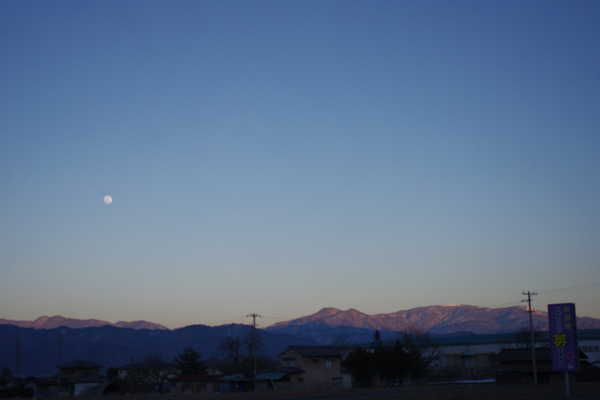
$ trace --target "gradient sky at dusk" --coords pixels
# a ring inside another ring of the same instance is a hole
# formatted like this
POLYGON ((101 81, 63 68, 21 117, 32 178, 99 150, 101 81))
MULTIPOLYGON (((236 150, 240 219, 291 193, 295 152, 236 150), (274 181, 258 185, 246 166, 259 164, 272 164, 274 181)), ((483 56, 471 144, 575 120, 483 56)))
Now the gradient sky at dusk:
POLYGON ((173 328, 194 324, 250 323, 247 313, 262 314, 261 326, 310 314, 324 307, 353 308, 369 314, 386 313, 427 305, 466 304, 493 307, 517 304, 526 290, 538 291, 532 306, 545 311, 547 303, 576 302, 578 315, 600 318, 600 3, 595 1, 560 2, 482 1, 103 1, 0 1, 0 319, 31 320, 43 315, 115 321, 147 320, 173 328), (109 206, 102 201, 107 194, 114 198, 109 206))

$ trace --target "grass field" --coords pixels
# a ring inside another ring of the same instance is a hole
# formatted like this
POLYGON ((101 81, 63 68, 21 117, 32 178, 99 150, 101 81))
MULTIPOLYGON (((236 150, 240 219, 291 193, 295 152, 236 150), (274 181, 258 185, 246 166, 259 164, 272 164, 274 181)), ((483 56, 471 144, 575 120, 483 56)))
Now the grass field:
MULTIPOLYGON (((557 400, 566 398, 565 386, 561 384, 492 385, 412 386, 375 389, 353 389, 330 391, 308 391, 253 393, 217 393, 211 394, 159 395, 111 396, 110 400, 157 400, 161 398, 165 400, 186 400, 199 399, 214 400, 218 399, 227 400, 248 400, 319 399, 400 400, 523 400, 557 400)), ((600 383, 586 383, 584 384, 572 384, 570 390, 572 399, 581 398, 600 398, 600 383)))

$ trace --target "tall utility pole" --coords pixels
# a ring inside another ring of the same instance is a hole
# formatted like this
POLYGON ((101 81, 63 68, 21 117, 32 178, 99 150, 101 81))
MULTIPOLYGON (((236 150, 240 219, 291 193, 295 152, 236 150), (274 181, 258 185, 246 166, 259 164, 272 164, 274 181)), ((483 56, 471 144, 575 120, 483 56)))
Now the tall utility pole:
POLYGON ((537 371, 535 351, 534 335, 533 328, 532 317, 531 296, 537 295, 537 293, 528 291, 528 292, 522 294, 528 296, 527 300, 522 300, 522 302, 528 302, 529 320, 530 324, 531 346, 532 354, 533 370, 534 384, 538 384, 537 377, 537 371))
POLYGON ((254 391, 257 392, 257 351, 256 346, 257 348, 256 326, 256 318, 261 316, 257 314, 254 313, 252 314, 247 315, 247 317, 252 317, 253 319, 253 325, 252 323, 253 331, 253 340, 252 349, 254 361, 254 391))

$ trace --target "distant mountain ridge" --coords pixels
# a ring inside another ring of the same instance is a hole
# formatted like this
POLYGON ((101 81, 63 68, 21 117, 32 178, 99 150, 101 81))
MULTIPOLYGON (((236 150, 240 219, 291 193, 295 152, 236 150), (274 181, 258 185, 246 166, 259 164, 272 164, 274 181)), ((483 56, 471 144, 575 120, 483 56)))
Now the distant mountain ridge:
POLYGON ((24 328, 45 329, 52 329, 60 327, 66 327, 74 329, 80 329, 94 327, 110 326, 122 328, 157 330, 169 330, 168 328, 161 325, 140 320, 141 321, 132 321, 132 322, 120 321, 116 323, 112 323, 105 321, 93 319, 84 320, 67 318, 60 316, 46 317, 48 316, 42 316, 33 321, 19 321, 0 319, 0 325, 11 325, 24 328))
MULTIPOLYGON (((184 347, 193 347, 202 355, 202 359, 206 361, 213 357, 221 357, 222 353, 218 346, 224 337, 232 336, 242 339, 253 332, 252 327, 248 325, 231 324, 214 327, 194 325, 172 330, 125 329, 108 325, 98 327, 76 328, 61 327, 52 329, 44 329, 24 328, 12 325, 0 325, 0 369, 5 368, 12 369, 15 358, 15 343, 19 340, 23 376, 34 375, 40 377, 55 374, 59 350, 59 342, 61 347, 62 362, 68 362, 81 359, 100 364, 105 368, 122 366, 131 363, 132 357, 137 361, 141 360, 146 353, 158 353, 171 360, 180 353, 184 347)), ((285 334, 270 333, 257 329, 263 344, 262 352, 269 357, 274 358, 288 346, 292 345, 307 346, 315 346, 316 342, 308 339, 295 337, 285 334)))
MULTIPOLYGON (((279 322, 265 329, 274 333, 283 333, 317 340, 323 343, 335 335, 345 334, 350 342, 368 340, 374 330, 380 330, 383 336, 391 337, 415 327, 420 328, 434 335, 446 335, 463 333, 484 334, 509 333, 529 325, 529 314, 526 306, 517 306, 502 308, 490 308, 466 305, 447 305, 422 307, 385 314, 369 315, 354 309, 344 311, 334 308, 324 308, 315 314, 285 322, 279 322)), ((534 327, 540 330, 547 330, 548 326, 547 312, 534 309, 533 318, 534 327)), ((600 319, 585 317, 577 317, 578 329, 589 329, 600 328, 600 319)))

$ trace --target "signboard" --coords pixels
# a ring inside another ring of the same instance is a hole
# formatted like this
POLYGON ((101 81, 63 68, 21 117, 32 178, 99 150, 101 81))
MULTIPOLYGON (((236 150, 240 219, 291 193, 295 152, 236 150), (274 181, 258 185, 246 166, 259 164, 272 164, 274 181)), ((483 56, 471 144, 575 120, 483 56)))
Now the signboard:
POLYGON ((576 322, 575 304, 569 303, 564 304, 548 304, 549 328, 550 342, 552 365, 552 370, 555 372, 563 371, 568 372, 574 372, 579 370, 579 365, 578 350, 576 334, 577 333, 576 322))

